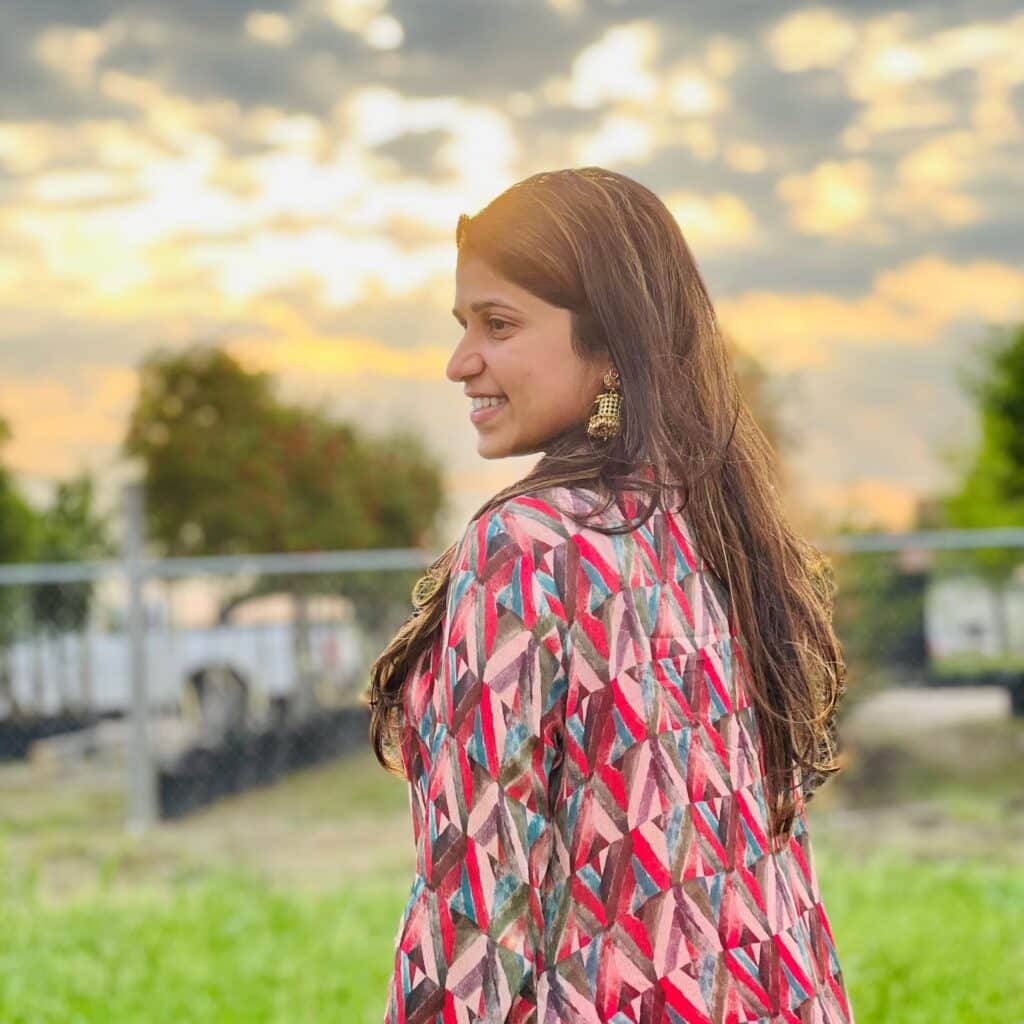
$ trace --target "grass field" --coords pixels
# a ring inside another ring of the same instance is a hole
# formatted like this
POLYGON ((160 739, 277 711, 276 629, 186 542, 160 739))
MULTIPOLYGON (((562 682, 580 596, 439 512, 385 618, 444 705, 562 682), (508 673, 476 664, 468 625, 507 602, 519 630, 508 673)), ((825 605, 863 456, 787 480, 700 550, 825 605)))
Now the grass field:
MULTIPOLYGON (((173 1024, 181 1022, 380 1022, 394 934, 407 890, 401 879, 363 880, 317 895, 276 887, 243 872, 212 872, 199 879, 175 884, 169 893, 93 898, 58 907, 41 903, 23 892, 5 891, 2 904, 0 1019, 13 1024, 132 1021, 173 1024)), ((859 1024, 981 1024, 1024 1020, 1019 974, 1024 955, 1019 909, 1024 905, 1024 880, 1020 872, 981 863, 919 864, 890 857, 859 865, 819 856, 826 901, 859 1024)))
MULTIPOLYGON (((120 830, 120 801, 109 780, 81 778, 56 787, 28 771, 7 771, 0 819, 0 922, 0 1020, 7 1024, 90 1022, 380 1022, 396 930, 412 874, 411 830, 404 787, 363 754, 295 776, 270 790, 250 793, 134 840, 120 830)), ((861 799, 871 773, 851 768, 843 786, 831 781, 808 808, 819 876, 858 1024, 1018 1024, 1024 1020, 1021 967, 1024 962, 1024 815, 1018 785, 1000 763, 1000 749, 1019 766, 1024 724, 1013 722, 985 728, 985 757, 967 766, 958 757, 982 738, 981 724, 928 736, 924 746, 887 754, 885 799, 861 799), (948 778, 941 772, 941 751, 953 752, 948 778), (902 785, 910 802, 898 804, 902 785), (976 797, 983 776, 986 797, 976 797)))

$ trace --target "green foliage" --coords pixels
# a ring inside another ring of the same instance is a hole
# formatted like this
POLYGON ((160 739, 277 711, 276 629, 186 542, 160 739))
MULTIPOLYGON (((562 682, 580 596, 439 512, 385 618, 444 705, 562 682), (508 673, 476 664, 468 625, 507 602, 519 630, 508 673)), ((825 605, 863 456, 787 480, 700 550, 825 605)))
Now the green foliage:
POLYGON ((444 505, 440 462, 411 434, 401 433, 380 441, 363 436, 351 425, 333 421, 323 409, 288 406, 274 397, 268 374, 248 371, 217 347, 196 345, 181 353, 158 350, 147 357, 141 368, 141 388, 123 445, 124 453, 144 460, 148 537, 170 555, 228 554, 417 546, 427 537, 444 505))
POLYGON ((863 553, 842 558, 837 571, 839 586, 835 607, 834 622, 852 676, 896 666, 922 668, 925 660, 924 619, 924 576, 901 570, 890 553, 863 553))
MULTIPOLYGON (((950 527, 979 528, 1024 525, 1024 323, 1013 328, 994 331, 981 349, 977 363, 962 370, 962 385, 977 407, 981 435, 976 449, 966 455, 954 453, 948 457, 959 476, 958 486, 938 502, 943 519, 950 527)), ((992 547, 938 552, 934 564, 935 573, 950 575, 961 573, 976 575, 987 581, 997 596, 999 645, 1004 654, 1009 653, 1008 593, 1013 575, 1023 560, 1020 548, 992 547)))
POLYGON ((1016 505, 1018 513, 1024 506, 1024 323, 1014 329, 994 336, 987 348, 981 372, 967 377, 968 388, 977 400, 982 422, 982 445, 978 463, 979 471, 991 479, 991 488, 1006 502, 1016 505))
MULTIPOLYGON (((11 475, 0 462, 0 564, 23 563, 33 560, 40 545, 41 524, 35 511, 19 492, 11 475)), ((25 610, 24 587, 0 586, 0 647, 11 643, 17 635, 25 610)), ((0 416, 0 450, 12 437, 8 423, 0 416)), ((6 689, 7 677, 0 671, 0 690, 6 689)))
MULTIPOLYGON (((104 557, 112 554, 114 549, 107 536, 107 525, 94 509, 94 482, 87 473, 58 484, 51 508, 37 512, 17 491, 9 473, 0 464, 0 564, 31 561, 54 562, 104 557)), ((90 581, 0 587, 0 648, 10 645, 20 636, 41 626, 57 631, 79 628, 88 620, 94 585, 90 581)), ((0 663, 0 693, 5 704, 18 711, 19 705, 11 686, 10 675, 0 663)), ((0 447, 11 438, 9 425, 0 418, 0 447)))
MULTIPOLYGON (((438 520, 446 510, 441 461, 410 431, 398 431, 381 439, 365 436, 352 425, 333 420, 322 406, 309 408, 288 405, 275 398, 269 375, 248 370, 216 346, 195 345, 182 352, 155 351, 141 366, 141 388, 123 445, 125 454, 141 458, 145 466, 147 538, 170 556, 420 547, 433 543, 438 520)), ((374 630, 375 642, 383 643, 411 611, 410 589, 420 571, 404 572, 354 572, 263 579, 226 598, 222 614, 247 599, 272 592, 344 594, 356 603, 360 620, 374 630)))
MULTIPOLYGON (((51 508, 39 513, 19 494, 9 473, 0 464, 0 564, 33 561, 53 562, 102 557, 112 553, 104 522, 94 511, 94 483, 88 474, 59 483, 51 508)), ((81 626, 88 618, 93 591, 92 581, 59 584, 47 583, 35 585, 0 586, 0 649, 11 645, 20 637, 40 626, 54 630, 70 630, 81 626)), ((10 673, 0 658, 0 696, 3 704, 18 714, 20 709, 10 673)), ((0 418, 0 447, 10 439, 12 433, 7 423, 0 418)))
MULTIPOLYGON (((118 552, 109 532, 109 522, 95 511, 95 485, 92 477, 85 472, 72 479, 58 484, 53 503, 40 517, 40 539, 37 552, 37 559, 44 562, 76 561, 112 557, 118 552)), ((87 622, 94 589, 92 581, 45 583, 33 587, 31 603, 33 620, 58 631, 79 629, 87 622)))
MULTIPOLYGON (((18 491, 8 470, 0 463, 0 564, 27 562, 32 560, 39 545, 39 522, 33 509, 18 491)), ((11 438, 12 434, 8 423, 0 416, 0 450, 11 438)))
MULTIPOLYGON (((850 679, 862 694, 871 688, 863 686, 865 675, 880 673, 895 666, 902 668, 923 668, 926 658, 924 627, 924 597, 926 578, 922 573, 909 572, 902 567, 896 555, 889 552, 850 552, 832 557, 837 586, 833 621, 844 652, 850 679)), ((879 523, 856 526, 852 515, 838 525, 837 534, 844 535, 885 530, 879 523)))
MULTIPOLYGON (((1024 525, 1024 323, 1012 329, 994 332, 981 348, 976 364, 962 370, 962 386, 975 402, 980 424, 980 439, 975 451, 966 455, 953 453, 949 458, 960 477, 958 486, 941 501, 944 517, 949 526, 966 528, 1016 526, 1024 525)), ((1020 561, 1020 549, 994 548, 960 552, 943 557, 941 568, 969 568, 996 582, 1004 580, 1020 561)))
POLYGON ((145 464, 147 536, 169 555, 226 554, 255 549, 266 529, 265 520, 276 511, 259 488, 259 481, 247 479, 246 466, 256 473, 263 461, 263 438, 274 409, 267 375, 245 372, 225 353, 196 347, 178 356, 158 350, 148 355, 141 366, 140 388, 123 445, 126 454, 141 458, 145 464))

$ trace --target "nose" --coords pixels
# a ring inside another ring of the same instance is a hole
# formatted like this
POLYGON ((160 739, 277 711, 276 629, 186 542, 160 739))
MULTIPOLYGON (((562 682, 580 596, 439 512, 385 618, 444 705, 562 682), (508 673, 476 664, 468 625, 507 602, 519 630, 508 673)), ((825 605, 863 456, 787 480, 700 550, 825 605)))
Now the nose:
POLYGON ((446 366, 446 375, 450 381, 456 382, 479 376, 486 367, 482 356, 473 339, 471 330, 467 329, 452 354, 446 366))

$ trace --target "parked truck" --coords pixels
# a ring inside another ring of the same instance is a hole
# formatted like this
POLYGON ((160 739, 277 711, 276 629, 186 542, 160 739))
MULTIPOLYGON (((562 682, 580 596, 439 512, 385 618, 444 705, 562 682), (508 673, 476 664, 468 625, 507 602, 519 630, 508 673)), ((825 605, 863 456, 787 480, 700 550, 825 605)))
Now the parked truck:
MULTIPOLYGON (((155 714, 184 714, 210 733, 259 720, 305 698, 335 706, 352 696, 360 681, 363 664, 360 631, 350 619, 331 617, 307 622, 308 645, 297 644, 294 622, 226 623, 205 628, 147 624, 144 630, 144 671, 148 708, 155 714)), ((5 672, 5 684, 0 690, 0 721, 14 715, 52 716, 72 710, 108 718, 129 712, 133 698, 129 636, 125 630, 91 629, 73 633, 41 633, 15 641, 0 652, 0 672, 5 672)))

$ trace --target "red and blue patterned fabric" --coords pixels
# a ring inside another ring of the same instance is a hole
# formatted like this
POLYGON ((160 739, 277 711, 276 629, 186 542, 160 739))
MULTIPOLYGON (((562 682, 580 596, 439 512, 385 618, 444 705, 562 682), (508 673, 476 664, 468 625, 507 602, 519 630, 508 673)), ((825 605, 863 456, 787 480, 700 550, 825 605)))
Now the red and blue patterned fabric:
MULTIPOLYGON (((401 751, 409 788, 416 856, 415 876, 399 925, 385 1012, 385 1024, 683 1024, 852 1024, 853 1018, 829 922, 821 900, 803 802, 791 838, 770 843, 757 720, 745 681, 748 668, 741 632, 731 628, 727 591, 701 560, 684 512, 658 510, 642 528, 612 537, 574 523, 563 511, 589 507, 594 492, 555 487, 509 500, 471 523, 457 549, 442 629, 406 679, 401 751)), ((624 493, 624 512, 635 513, 637 496, 624 493)), ((614 503, 601 522, 622 522, 614 503)))

